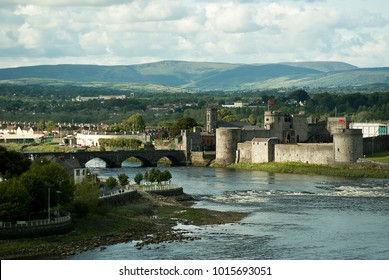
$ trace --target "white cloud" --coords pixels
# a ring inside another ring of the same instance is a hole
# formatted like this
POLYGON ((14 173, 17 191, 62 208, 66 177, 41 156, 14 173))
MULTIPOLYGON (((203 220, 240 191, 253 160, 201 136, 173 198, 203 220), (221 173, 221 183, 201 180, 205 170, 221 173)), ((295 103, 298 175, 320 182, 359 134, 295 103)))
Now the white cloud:
POLYGON ((291 0, 271 1, 205 1, 183 0, 159 1, 89 0, 85 1, 73 0, 46 1, 42 0, 30 0, 26 6, 22 0, 4 0, 0 6, 0 67, 17 64, 66 63, 88 63, 109 64, 137 63, 153 60, 175 59, 251 63, 268 62, 336 59, 361 66, 389 66, 387 55, 389 33, 388 29, 389 13, 377 8, 372 2, 385 3, 380 0, 371 0, 368 6, 363 0, 343 1, 339 4, 336 0, 318 1, 291 0), (353 6, 345 6, 347 3, 357 3, 353 6))
MULTIPOLYGON (((123 0, 54 0, 27 0, 28 4, 32 5, 41 6, 51 6, 55 7, 62 6, 72 6, 70 7, 79 6, 107 6, 120 3, 125 3, 129 1, 123 0)), ((5 5, 24 5, 26 4, 26 0, 2 0, 2 4, 5 5)))

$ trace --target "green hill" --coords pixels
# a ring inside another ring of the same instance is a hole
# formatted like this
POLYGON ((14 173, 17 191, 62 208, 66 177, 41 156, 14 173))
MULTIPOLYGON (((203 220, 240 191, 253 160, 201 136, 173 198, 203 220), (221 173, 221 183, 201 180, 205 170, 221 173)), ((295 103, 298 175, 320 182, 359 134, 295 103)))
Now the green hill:
POLYGON ((389 68, 359 68, 343 62, 289 62, 274 64, 238 64, 207 62, 161 61, 160 62, 131 65, 107 66, 91 65, 44 65, 12 68, 0 69, 0 81, 7 82, 21 82, 55 81, 55 83, 97 83, 129 85, 134 84, 138 86, 145 85, 154 85, 158 87, 197 90, 225 90, 258 88, 259 89, 302 86, 314 88, 319 87, 345 87, 364 86, 378 84, 382 87, 389 84, 389 68))

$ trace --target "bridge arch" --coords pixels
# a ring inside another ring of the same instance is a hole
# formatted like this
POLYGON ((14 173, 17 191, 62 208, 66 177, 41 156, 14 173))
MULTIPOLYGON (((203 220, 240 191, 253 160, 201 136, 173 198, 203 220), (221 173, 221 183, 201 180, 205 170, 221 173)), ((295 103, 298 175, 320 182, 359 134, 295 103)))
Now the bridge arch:
POLYGON ((156 166, 156 163, 152 162, 154 161, 151 161, 146 157, 138 155, 131 155, 130 157, 126 158, 125 159, 125 155, 122 159, 121 166, 123 166, 123 163, 130 158, 132 158, 136 159, 140 162, 140 166, 138 167, 152 167, 156 166))
POLYGON ((85 163, 85 167, 88 168, 106 168, 107 166, 107 162, 100 158, 93 158, 85 163))
POLYGON ((139 159, 135 157, 131 156, 123 161, 121 165, 122 167, 126 167, 135 168, 141 167, 143 166, 143 162, 139 159))
POLYGON ((176 166, 181 165, 180 161, 175 157, 173 156, 163 155, 157 159, 157 165, 160 164, 165 164, 173 166, 176 166))
POLYGON ((134 157, 138 159, 142 162, 142 166, 149 166, 153 167, 156 166, 159 160, 164 157, 168 158, 172 163, 173 167, 174 166, 186 165, 187 161, 185 152, 176 150, 136 150, 126 151, 115 151, 85 152, 87 151, 80 152, 62 153, 64 152, 41 153, 25 153, 25 156, 29 158, 35 158, 43 156, 56 157, 56 158, 77 160, 80 164, 80 165, 85 167, 86 163, 93 159, 98 158, 106 162, 106 168, 118 168, 122 167, 122 162, 131 157, 134 157))

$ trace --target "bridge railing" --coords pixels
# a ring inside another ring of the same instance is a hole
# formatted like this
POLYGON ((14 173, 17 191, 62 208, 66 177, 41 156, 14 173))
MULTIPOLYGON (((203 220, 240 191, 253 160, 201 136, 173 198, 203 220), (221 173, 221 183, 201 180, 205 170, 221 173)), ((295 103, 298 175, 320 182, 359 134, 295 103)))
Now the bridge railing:
POLYGON ((46 225, 59 224, 67 222, 71 220, 70 213, 69 215, 50 219, 51 220, 46 219, 27 221, 6 222, 0 222, 0 228, 10 228, 31 227, 44 226, 46 225))
POLYGON ((117 190, 107 191, 103 193, 100 194, 99 198, 104 198, 119 195, 130 192, 134 192, 137 190, 132 187, 128 188, 129 187, 117 190))
POLYGON ((154 191, 167 190, 180 189, 181 187, 177 185, 173 184, 169 184, 167 185, 142 185, 138 187, 140 190, 145 191, 154 191))

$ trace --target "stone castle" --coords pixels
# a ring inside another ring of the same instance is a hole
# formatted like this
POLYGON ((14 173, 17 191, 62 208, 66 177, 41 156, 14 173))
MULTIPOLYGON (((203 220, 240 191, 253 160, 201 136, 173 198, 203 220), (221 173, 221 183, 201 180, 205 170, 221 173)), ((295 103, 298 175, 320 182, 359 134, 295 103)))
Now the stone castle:
POLYGON ((228 127, 221 127, 209 122, 216 122, 214 108, 208 108, 207 113, 207 129, 212 129, 216 127, 216 158, 215 163, 218 165, 225 165, 242 162, 254 163, 271 162, 286 162, 290 161, 317 164, 349 163, 356 162, 358 158, 363 158, 363 146, 362 129, 349 129, 350 117, 328 118, 326 122, 318 122, 313 119, 306 117, 303 112, 294 115, 276 111, 266 111, 264 114, 264 127, 236 127, 232 126, 228 127))

